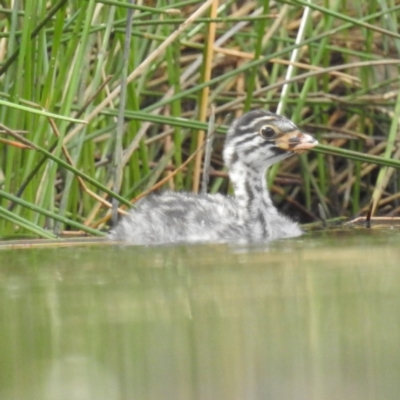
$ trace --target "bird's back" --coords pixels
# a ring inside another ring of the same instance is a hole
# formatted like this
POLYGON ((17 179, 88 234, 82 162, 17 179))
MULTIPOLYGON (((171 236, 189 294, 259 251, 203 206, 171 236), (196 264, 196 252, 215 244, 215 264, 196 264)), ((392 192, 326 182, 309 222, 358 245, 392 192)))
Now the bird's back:
POLYGON ((136 244, 152 244, 186 242, 222 242, 241 239, 247 236, 246 228, 239 220, 238 207, 234 198, 230 196, 225 196, 218 194, 197 194, 185 192, 171 192, 167 191, 159 195, 153 194, 140 201, 127 217, 124 217, 115 229, 111 231, 110 236, 111 240, 121 240, 136 244))

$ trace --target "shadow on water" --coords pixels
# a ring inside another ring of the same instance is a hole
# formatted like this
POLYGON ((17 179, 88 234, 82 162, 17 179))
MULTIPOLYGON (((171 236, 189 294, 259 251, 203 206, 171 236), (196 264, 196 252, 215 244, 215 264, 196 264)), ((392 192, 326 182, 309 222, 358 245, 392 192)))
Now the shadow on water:
POLYGON ((400 360, 398 353, 400 334, 400 230, 352 230, 311 234, 299 239, 279 241, 260 246, 205 245, 157 247, 132 247, 115 245, 37 248, 0 251, 0 399, 82 400, 93 399, 319 399, 398 399, 400 391, 400 360))

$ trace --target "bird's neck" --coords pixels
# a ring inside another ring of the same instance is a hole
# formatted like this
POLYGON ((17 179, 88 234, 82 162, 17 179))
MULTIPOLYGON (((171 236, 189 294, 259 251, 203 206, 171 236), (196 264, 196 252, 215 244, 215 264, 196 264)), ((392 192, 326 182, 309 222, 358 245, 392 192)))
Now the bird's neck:
POLYGON ((256 170, 238 161, 230 167, 229 175, 234 188, 235 196, 239 209, 239 217, 242 223, 249 229, 249 233, 252 237, 257 238, 268 236, 268 222, 273 216, 277 215, 277 211, 273 204, 267 187, 266 178, 266 168, 262 170, 256 170))

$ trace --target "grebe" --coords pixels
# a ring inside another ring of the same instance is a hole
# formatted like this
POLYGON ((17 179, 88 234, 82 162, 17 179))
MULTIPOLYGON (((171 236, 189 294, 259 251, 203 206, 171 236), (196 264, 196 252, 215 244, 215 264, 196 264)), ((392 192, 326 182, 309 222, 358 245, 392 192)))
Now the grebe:
POLYGON ((137 203, 136 207, 110 232, 109 239, 133 244, 159 244, 185 242, 211 242, 260 241, 299 236, 302 232, 298 224, 278 212, 271 201, 266 182, 266 172, 269 167, 279 161, 316 146, 319 142, 310 135, 302 133, 289 119, 264 110, 253 110, 235 120, 228 131, 223 152, 224 161, 229 171, 229 176, 234 188, 234 196, 226 196, 219 194, 201 194, 167 191, 160 194, 152 194, 137 203))

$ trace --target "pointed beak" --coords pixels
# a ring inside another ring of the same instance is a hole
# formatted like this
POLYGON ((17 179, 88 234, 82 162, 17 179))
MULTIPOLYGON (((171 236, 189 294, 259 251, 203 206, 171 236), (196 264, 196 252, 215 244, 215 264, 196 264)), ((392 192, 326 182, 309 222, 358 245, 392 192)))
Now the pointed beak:
POLYGON ((283 150, 294 152, 300 154, 307 150, 308 150, 316 146, 318 142, 315 138, 308 134, 306 134, 296 130, 285 134, 275 139, 276 146, 283 150))

